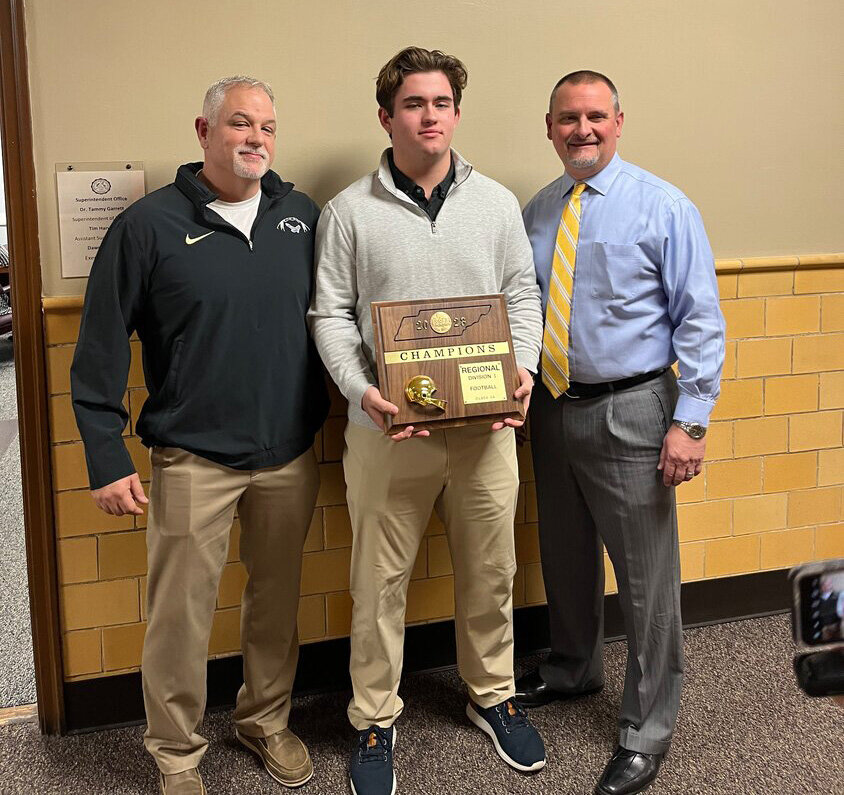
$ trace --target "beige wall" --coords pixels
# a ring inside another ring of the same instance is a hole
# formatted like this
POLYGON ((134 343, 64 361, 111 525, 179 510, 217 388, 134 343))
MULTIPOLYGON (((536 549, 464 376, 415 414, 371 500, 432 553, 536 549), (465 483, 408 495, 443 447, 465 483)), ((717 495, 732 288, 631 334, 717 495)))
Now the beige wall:
POLYGON ((549 90, 560 74, 583 66, 605 71, 617 82, 627 117, 621 155, 678 184, 702 209, 717 257, 844 251, 840 214, 844 164, 838 154, 844 121, 844 71, 839 43, 844 17, 841 0, 816 0, 799 6, 779 0, 619 0, 580 4, 548 0, 519 3, 501 0, 402 2, 191 0, 27 0, 27 26, 45 295, 81 295, 85 281, 60 279, 54 164, 63 161, 144 160, 150 191, 171 180, 177 164, 200 156, 192 128, 206 85, 224 74, 247 71, 270 81, 278 92, 281 123, 276 169, 321 203, 373 166, 387 139, 376 123, 373 79, 385 59, 410 42, 455 53, 468 64, 470 76, 456 147, 486 173, 513 188, 522 202, 558 174, 559 164, 544 134, 543 116, 549 90))

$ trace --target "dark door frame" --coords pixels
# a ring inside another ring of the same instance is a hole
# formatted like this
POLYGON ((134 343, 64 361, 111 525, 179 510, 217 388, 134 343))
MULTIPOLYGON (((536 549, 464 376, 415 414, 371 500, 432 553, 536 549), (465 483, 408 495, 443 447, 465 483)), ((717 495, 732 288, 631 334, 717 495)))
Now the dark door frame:
POLYGON ((48 413, 48 395, 41 299, 41 265, 39 248, 35 174, 26 46, 24 0, 0 0, 0 119, 10 256, 13 314, 13 331, 28 577, 39 723, 42 733, 57 734, 64 730, 63 681, 56 550, 48 413))

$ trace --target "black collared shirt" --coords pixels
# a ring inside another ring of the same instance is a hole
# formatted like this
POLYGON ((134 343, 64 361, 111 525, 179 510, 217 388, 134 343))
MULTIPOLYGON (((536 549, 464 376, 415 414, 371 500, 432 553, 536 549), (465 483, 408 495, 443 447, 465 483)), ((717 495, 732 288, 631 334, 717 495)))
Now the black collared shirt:
POLYGON ((455 178, 455 171, 454 162, 452 157, 449 170, 443 181, 432 190, 430 199, 426 198, 424 189, 419 186, 396 167, 392 150, 388 150, 388 161, 395 186, 409 197, 422 209, 426 212, 431 221, 435 220, 441 208, 445 198, 455 178))

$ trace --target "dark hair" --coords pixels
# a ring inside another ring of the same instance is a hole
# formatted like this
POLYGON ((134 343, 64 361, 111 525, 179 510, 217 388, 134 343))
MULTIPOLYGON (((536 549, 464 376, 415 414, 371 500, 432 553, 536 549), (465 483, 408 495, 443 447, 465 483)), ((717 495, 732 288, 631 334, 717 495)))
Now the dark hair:
POLYGON ((459 59, 437 50, 430 51, 422 48, 410 46, 400 51, 380 70, 376 82, 376 98, 380 107, 385 109, 389 116, 393 116, 395 95, 408 74, 441 71, 447 78, 451 86, 455 109, 459 107, 463 90, 466 86, 468 78, 466 67, 459 59))
POLYGON ((618 91, 613 82, 606 76, 598 72, 590 70, 579 70, 570 73, 561 78, 554 87, 551 93, 549 103, 549 113, 552 112, 554 99, 558 88, 564 84, 580 85, 579 84, 599 82, 604 83, 611 91, 613 106, 617 115, 620 110, 618 91))

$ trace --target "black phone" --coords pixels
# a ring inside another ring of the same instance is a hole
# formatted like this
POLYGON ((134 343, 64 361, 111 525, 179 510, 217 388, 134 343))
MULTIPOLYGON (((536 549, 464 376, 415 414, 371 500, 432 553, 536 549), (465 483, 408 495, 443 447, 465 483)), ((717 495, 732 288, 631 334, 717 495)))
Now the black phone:
POLYGON ((844 695, 844 649, 797 655, 794 660, 795 673, 799 686, 807 695, 820 697, 844 695))
POLYGON ((844 558, 828 561, 806 564, 793 568, 790 573, 793 591, 792 622, 795 643, 801 653, 793 661, 799 687, 810 696, 844 695, 844 558))
POLYGON ((793 624, 795 640, 799 646, 807 651, 844 643, 844 558, 794 567, 790 574, 793 585, 793 624))

